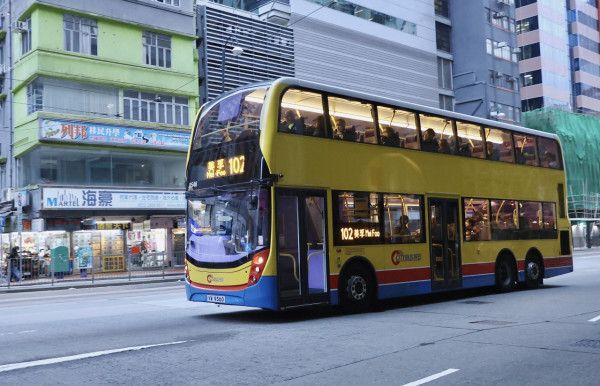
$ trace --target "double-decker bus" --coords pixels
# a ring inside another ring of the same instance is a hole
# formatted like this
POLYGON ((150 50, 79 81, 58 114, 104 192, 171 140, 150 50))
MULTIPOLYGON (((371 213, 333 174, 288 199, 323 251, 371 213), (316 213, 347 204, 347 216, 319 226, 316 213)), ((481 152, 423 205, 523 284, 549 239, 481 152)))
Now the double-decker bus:
POLYGON ((351 313, 365 310, 379 299, 493 285, 504 291, 513 290, 519 282, 532 288, 541 285, 544 279, 573 271, 569 220, 566 214, 565 175, 558 136, 503 123, 369 95, 291 78, 283 78, 231 91, 204 105, 195 122, 187 163, 187 238, 185 278, 188 300, 258 307, 276 310, 312 304, 340 305, 351 313))

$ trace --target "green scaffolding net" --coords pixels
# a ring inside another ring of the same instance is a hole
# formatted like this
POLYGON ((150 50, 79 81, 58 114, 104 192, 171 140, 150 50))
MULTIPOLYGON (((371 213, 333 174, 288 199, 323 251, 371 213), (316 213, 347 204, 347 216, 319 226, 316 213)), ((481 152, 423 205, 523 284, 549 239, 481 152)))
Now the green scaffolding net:
POLYGON ((562 142, 563 154, 566 169, 569 218, 600 218, 600 119, 592 116, 577 114, 550 108, 543 108, 522 114, 522 122, 524 127, 557 134, 562 142))

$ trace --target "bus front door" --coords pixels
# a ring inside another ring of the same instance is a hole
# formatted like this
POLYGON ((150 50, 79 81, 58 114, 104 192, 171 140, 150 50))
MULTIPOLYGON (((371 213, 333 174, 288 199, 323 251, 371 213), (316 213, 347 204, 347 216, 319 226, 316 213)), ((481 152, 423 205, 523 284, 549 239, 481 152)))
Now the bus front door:
POLYGON ((276 226, 278 250, 277 258, 279 302, 280 308, 290 307, 299 305, 323 303, 329 300, 327 252, 326 247, 326 232, 325 191, 309 191, 278 189, 276 193, 276 205, 277 221, 276 226))
POLYGON ((432 290, 448 288, 455 288, 462 286, 462 278, 461 259, 459 237, 459 207, 458 200, 453 199, 435 198, 429 198, 429 234, 431 269, 431 282, 432 290))

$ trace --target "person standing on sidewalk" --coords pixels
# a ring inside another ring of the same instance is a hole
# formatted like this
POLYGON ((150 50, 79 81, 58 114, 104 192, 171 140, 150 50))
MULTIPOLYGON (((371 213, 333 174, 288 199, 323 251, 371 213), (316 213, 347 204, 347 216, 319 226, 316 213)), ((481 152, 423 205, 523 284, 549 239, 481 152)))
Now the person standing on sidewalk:
POLYGON ((19 248, 20 247, 17 246, 13 247, 9 256, 9 261, 11 269, 10 276, 10 281, 14 281, 13 280, 14 277, 15 281, 21 281, 22 275, 21 277, 21 272, 19 268, 19 248))

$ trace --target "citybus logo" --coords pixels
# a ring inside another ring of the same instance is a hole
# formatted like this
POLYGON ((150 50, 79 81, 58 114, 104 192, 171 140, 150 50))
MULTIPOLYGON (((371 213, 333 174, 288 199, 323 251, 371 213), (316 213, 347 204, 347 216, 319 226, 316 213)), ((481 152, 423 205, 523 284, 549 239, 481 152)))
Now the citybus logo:
POLYGON ((211 274, 207 275, 207 279, 208 283, 215 282, 223 282, 224 280, 223 278, 215 277, 214 278, 211 274))
POLYGON ((391 258, 392 262, 394 265, 398 265, 401 261, 416 261, 421 260, 421 254, 405 254, 400 250, 396 250, 392 253, 391 258))

